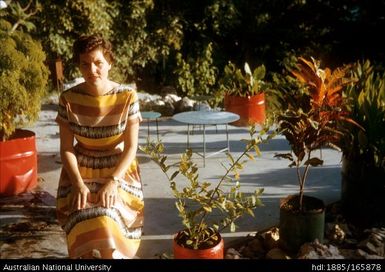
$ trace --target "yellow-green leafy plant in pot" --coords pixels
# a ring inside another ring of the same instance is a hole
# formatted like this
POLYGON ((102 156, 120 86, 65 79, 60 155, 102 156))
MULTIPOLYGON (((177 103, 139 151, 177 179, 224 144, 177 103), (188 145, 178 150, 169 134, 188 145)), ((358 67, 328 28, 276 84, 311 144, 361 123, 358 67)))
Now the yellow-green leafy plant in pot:
POLYGON ((264 189, 258 189, 252 194, 248 195, 242 192, 239 180, 240 176, 239 172, 244 166, 246 157, 250 159, 254 159, 250 152, 254 151, 258 154, 260 153, 258 145, 261 141, 266 141, 271 138, 273 134, 268 135, 264 140, 261 136, 254 137, 255 131, 255 127, 250 127, 251 140, 244 140, 246 143, 245 149, 239 157, 235 158, 228 152, 228 157, 229 161, 228 165, 222 164, 225 168, 225 173, 215 182, 200 180, 199 175, 198 166, 191 160, 192 152, 190 148, 182 155, 175 169, 175 165, 167 165, 167 156, 163 155, 164 147, 162 143, 149 143, 141 149, 153 159, 158 164, 169 180, 171 189, 175 199, 175 204, 182 222, 184 229, 180 231, 175 235, 174 242, 174 258, 223 258, 223 239, 220 234, 226 227, 233 231, 236 227, 235 222, 242 217, 248 214, 254 216, 253 210, 262 205, 260 197, 264 189), (177 180, 180 175, 187 180, 186 185, 180 184, 181 180, 177 180), (207 251, 212 255, 206 255, 207 251))

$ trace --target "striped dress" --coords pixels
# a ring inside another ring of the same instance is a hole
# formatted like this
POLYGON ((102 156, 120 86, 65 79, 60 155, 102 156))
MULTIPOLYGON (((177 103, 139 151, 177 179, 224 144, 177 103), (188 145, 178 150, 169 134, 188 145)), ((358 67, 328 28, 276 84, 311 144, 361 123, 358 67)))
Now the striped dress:
POLYGON ((71 209, 71 183, 64 167, 61 172, 57 195, 57 219, 67 235, 69 258, 77 258, 90 252, 96 252, 100 249, 112 249, 114 258, 130 258, 134 257, 139 246, 142 230, 144 202, 138 164, 136 160, 133 161, 120 184, 118 190, 118 195, 115 205, 109 209, 101 207, 95 200, 96 194, 112 174, 124 148, 123 135, 126 125, 135 122, 141 121, 137 94, 134 88, 128 85, 120 85, 103 96, 92 96, 82 93, 76 86, 62 93, 59 99, 59 108, 56 120, 60 125, 68 126, 73 132, 76 140, 74 147, 80 173, 91 194, 85 209, 77 211, 71 209))

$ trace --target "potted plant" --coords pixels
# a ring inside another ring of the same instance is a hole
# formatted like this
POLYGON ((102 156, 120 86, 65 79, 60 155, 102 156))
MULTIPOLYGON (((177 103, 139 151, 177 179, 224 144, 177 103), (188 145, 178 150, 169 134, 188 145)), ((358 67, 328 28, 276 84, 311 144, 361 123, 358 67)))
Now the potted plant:
MULTIPOLYGON (((0 17, 0 39, 2 47, 0 51, 0 156, 0 195, 14 195, 31 189, 35 187, 37 183, 37 159, 35 139, 35 135, 32 131, 21 129, 37 119, 41 104, 41 100, 45 93, 45 89, 48 79, 48 70, 44 63, 45 59, 45 55, 40 44, 31 38, 29 34, 22 31, 16 30, 15 26, 0 17)), ((25 8, 21 11, 26 12, 25 8)))
POLYGON ((279 230, 281 243, 284 248, 292 252, 297 251, 302 244, 317 239, 321 242, 323 241, 325 208, 323 201, 317 198, 305 195, 305 186, 311 165, 315 167, 323 164, 323 160, 315 155, 315 151, 325 146, 331 147, 339 150, 338 146, 342 133, 338 128, 339 122, 355 122, 347 117, 346 104, 341 91, 352 81, 344 77, 350 66, 339 67, 333 71, 328 68, 323 69, 319 68, 319 62, 313 59, 310 61, 300 57, 295 69, 292 69, 289 79, 297 82, 297 90, 284 93, 288 108, 278 115, 278 132, 285 136, 291 147, 291 153, 279 154, 275 156, 290 160, 290 167, 295 167, 299 186, 298 194, 289 196, 281 201, 279 230))
MULTIPOLYGON (((192 152, 190 148, 182 155, 177 168, 173 170, 172 166, 166 164, 167 157, 163 153, 164 147, 162 143, 149 143, 141 149, 155 161, 166 175, 169 181, 173 194, 176 199, 175 204, 182 221, 184 229, 180 231, 174 236, 173 245, 174 258, 181 259, 195 259, 200 258, 221 259, 224 255, 224 243, 221 234, 222 230, 229 227, 231 231, 235 231, 236 226, 234 222, 246 214, 254 216, 253 210, 262 204, 259 198, 264 189, 257 189, 254 194, 248 196, 243 194, 240 189, 239 176, 239 171, 243 166, 247 160, 241 160, 246 156, 253 160, 253 157, 248 151, 254 150, 259 153, 258 145, 261 141, 261 138, 253 138, 247 142, 245 149, 241 155, 235 159, 228 152, 228 157, 230 161, 229 165, 225 169, 225 174, 214 184, 207 181, 200 181, 197 165, 191 161, 192 152), (188 180, 186 185, 181 184, 176 180, 179 175, 188 180), (228 188, 225 192, 224 188, 228 188)), ((253 126, 250 130, 251 135, 255 134, 255 129, 253 126)))
POLYGON ((385 214, 384 210, 385 204, 385 130, 385 74, 384 70, 376 70, 369 61, 356 63, 352 71, 353 77, 357 78, 357 82, 346 89, 346 95, 350 101, 350 117, 359 123, 362 129, 345 122, 342 127, 346 132, 341 140, 341 146, 343 154, 342 172, 341 199, 342 209, 345 217, 357 226, 366 227, 370 227, 374 225, 379 225, 383 226, 385 222, 385 214))
POLYGON ((244 64, 244 73, 232 63, 228 62, 224 69, 223 77, 219 81, 219 95, 224 95, 224 106, 225 110, 238 114, 241 118, 239 120, 233 123, 233 125, 240 126, 248 126, 254 124, 263 124, 265 121, 265 90, 266 84, 263 80, 266 73, 265 65, 257 66, 252 72, 247 62, 244 64))

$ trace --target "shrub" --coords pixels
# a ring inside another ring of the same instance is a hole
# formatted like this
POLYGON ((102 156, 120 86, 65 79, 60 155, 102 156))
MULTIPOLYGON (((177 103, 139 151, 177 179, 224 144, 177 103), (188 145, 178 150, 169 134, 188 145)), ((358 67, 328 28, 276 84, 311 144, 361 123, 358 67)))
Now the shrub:
POLYGON ((0 128, 0 134, 4 140, 10 136, 16 129, 27 125, 31 122, 36 121, 40 110, 41 100, 45 93, 47 84, 49 71, 44 63, 45 59, 45 55, 40 44, 31 38, 29 34, 17 30, 10 33, 11 24, 4 20, 0 19, 0 42, 2 48, 0 52, 0 128))

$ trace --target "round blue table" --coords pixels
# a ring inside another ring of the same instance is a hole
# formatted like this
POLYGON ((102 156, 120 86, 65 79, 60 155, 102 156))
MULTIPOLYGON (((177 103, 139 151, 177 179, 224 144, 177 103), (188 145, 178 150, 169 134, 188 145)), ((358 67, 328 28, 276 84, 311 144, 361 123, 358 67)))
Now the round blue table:
POLYGON ((156 125, 157 139, 159 142, 159 136, 158 123, 158 119, 161 115, 161 113, 153 111, 143 111, 142 110, 141 115, 143 119, 147 119, 147 136, 149 140, 150 138, 150 120, 154 120, 156 121, 156 125))
POLYGON ((197 153, 199 155, 203 157, 203 163, 205 167, 205 160, 206 158, 227 150, 230 153, 230 147, 228 133, 228 124, 236 121, 240 118, 239 115, 230 112, 220 111, 187 111, 189 112, 184 112, 176 114, 172 117, 176 121, 187 124, 187 147, 189 148, 190 125, 203 125, 203 154, 197 153), (222 125, 222 124, 226 126, 226 135, 227 147, 215 152, 206 155, 206 150, 205 127, 207 125, 222 125))

